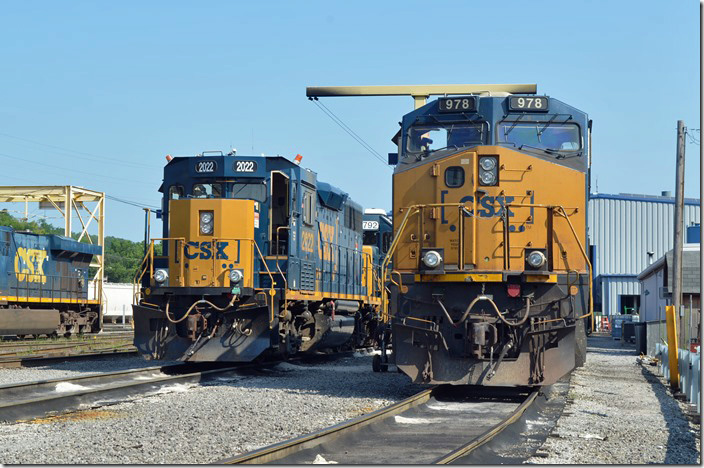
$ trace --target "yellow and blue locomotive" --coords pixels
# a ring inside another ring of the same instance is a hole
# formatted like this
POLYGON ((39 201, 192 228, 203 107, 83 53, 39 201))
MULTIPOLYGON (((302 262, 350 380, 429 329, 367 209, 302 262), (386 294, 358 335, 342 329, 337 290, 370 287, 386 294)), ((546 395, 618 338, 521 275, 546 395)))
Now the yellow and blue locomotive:
POLYGON ((549 385, 583 362, 586 350, 584 324, 591 311, 591 290, 586 225, 589 180, 591 122, 585 113, 555 98, 524 93, 485 92, 438 98, 405 115, 395 139, 399 153, 390 154, 390 163, 396 165, 393 177, 393 207, 394 239, 384 277, 390 282, 389 306, 383 317, 390 323, 394 361, 398 368, 417 382, 500 386, 549 385))
POLYGON ((12 227, 0 226, 0 278, 0 335, 63 335, 69 337, 72 333, 99 332, 102 325, 101 300, 89 298, 89 267, 92 257, 102 253, 102 247, 77 241, 58 235, 45 235, 15 231, 12 227))
POLYGON ((193 361, 251 361, 266 353, 287 356, 302 352, 368 344, 379 316, 380 279, 374 246, 363 246, 362 208, 341 190, 317 179, 316 173, 282 157, 246 157, 233 153, 172 158, 164 168, 162 216, 164 237, 152 239, 140 273, 140 291, 138 301, 134 306, 135 346, 147 359, 173 359, 193 361), (155 253, 155 242, 162 242, 161 256, 155 253))

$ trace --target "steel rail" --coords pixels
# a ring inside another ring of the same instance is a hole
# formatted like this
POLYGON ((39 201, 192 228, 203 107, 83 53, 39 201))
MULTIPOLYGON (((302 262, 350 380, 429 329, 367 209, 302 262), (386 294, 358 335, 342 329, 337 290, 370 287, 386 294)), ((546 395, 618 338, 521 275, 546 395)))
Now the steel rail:
POLYGON ((44 416, 48 413, 63 412, 80 409, 81 405, 123 400, 127 397, 151 391, 155 391, 168 385, 179 383, 196 383, 207 379, 215 375, 241 370, 241 366, 230 367, 169 375, 164 372, 178 372, 181 367, 184 371, 194 369, 191 365, 180 364, 174 366, 154 367, 82 376, 0 386, 0 420, 9 421, 24 420, 44 416), (61 383, 65 391, 61 391, 61 383))
POLYGON ((262 464, 275 461, 287 455, 321 444, 337 437, 343 432, 348 432, 352 430, 357 430, 375 421, 404 412, 408 409, 430 400, 434 387, 420 392, 404 400, 362 416, 346 421, 330 427, 289 440, 265 447, 230 458, 216 462, 216 464, 262 464))
POLYGON ((459 448, 448 454, 435 460, 432 464, 448 464, 462 457, 466 456, 479 447, 492 439, 513 423, 517 421, 536 399, 540 391, 534 390, 528 397, 509 417, 486 432, 468 443, 464 446, 459 448))
POLYGON ((89 353, 81 353, 69 354, 57 353, 38 355, 17 356, 6 359, 0 359, 0 368, 35 367, 60 362, 75 360, 88 360, 108 356, 118 356, 137 355, 136 349, 125 350, 121 348, 129 346, 127 345, 117 348, 99 349, 89 353))
MULTIPOLYGON (((409 433, 400 432, 394 437, 388 438, 392 426, 382 421, 391 416, 402 414, 412 420, 420 414, 423 421, 423 408, 429 405, 430 401, 442 387, 432 387, 402 401, 360 417, 308 434, 233 457, 215 462, 217 464, 302 463, 300 457, 310 453, 313 447, 328 457, 337 458, 330 451, 335 451, 335 445, 345 447, 345 454, 373 447, 380 452, 376 463, 423 463, 446 464, 468 455, 474 450, 492 439, 520 418, 535 400, 539 392, 535 390, 526 396, 521 396, 523 400, 496 424, 492 424, 488 429, 474 436, 468 442, 464 442, 465 430, 445 426, 439 431, 454 431, 455 441, 445 442, 450 445, 459 442, 445 454, 434 459, 426 453, 422 455, 427 461, 418 458, 418 452, 423 452, 424 448, 414 440, 412 433, 422 426, 412 425, 409 433), (370 429, 368 434, 358 432, 364 427, 375 423, 381 423, 370 429), (390 441, 396 441, 396 446, 389 445, 390 441), (387 452, 393 452, 390 459, 387 452), (399 458, 407 455, 406 459, 399 458)), ((356 463, 340 453, 341 457, 346 459, 328 460, 337 463, 356 463)), ((483 420, 487 417, 487 407, 473 415, 483 420)), ((479 421, 466 420, 470 426, 482 425, 479 421)), ((467 417, 467 413, 460 413, 456 418, 467 417)), ((432 441, 425 440, 424 444, 433 444, 432 441)), ((366 464, 370 460, 365 460, 358 463, 366 464)), ((486 401, 490 405, 497 401, 486 401)))
MULTIPOLYGON (((223 374, 235 374, 242 371, 269 367, 285 361, 279 360, 251 363, 188 363, 166 366, 159 366, 106 373, 91 374, 70 378, 60 378, 48 380, 5 385, 0 386, 0 421, 16 421, 43 416, 50 412, 68 412, 78 410, 84 404, 95 404, 99 402, 118 402, 128 397, 142 394, 178 383, 198 383, 223 374), (57 385, 64 384, 62 393, 57 385)), ((341 352, 330 354, 317 354, 290 359, 286 362, 314 363, 320 359, 327 360, 350 356, 352 352, 341 352)))

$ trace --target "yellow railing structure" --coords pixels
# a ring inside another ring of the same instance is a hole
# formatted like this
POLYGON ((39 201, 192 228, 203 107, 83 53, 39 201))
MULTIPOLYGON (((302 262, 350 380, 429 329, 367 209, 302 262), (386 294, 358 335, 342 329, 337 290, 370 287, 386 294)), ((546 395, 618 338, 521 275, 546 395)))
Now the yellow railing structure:
MULTIPOLYGON (((166 238, 155 238, 151 239, 147 253, 142 261, 135 277, 133 287, 135 304, 139 304, 141 297, 141 289, 140 284, 145 273, 149 270, 149 278, 153 277, 154 269, 154 241, 175 241, 177 245, 173 252, 182 259, 184 258, 185 242, 185 238, 166 238)), ((250 242, 256 251, 270 279, 271 283, 268 293, 271 299, 269 323, 271 329, 274 319, 274 297, 276 293, 274 287, 276 284, 272 273, 269 268, 263 255, 255 240, 250 238, 214 238, 213 242, 225 240, 229 241, 250 242)), ((184 261, 178 261, 180 269, 179 280, 179 286, 184 287, 184 261)), ((215 270, 215 255, 213 255, 213 273, 215 270)))
MULTIPOLYGON (((381 279, 385 284, 387 279, 401 287, 401 283, 397 283, 390 278, 388 266, 412 215, 422 213, 425 208, 444 207, 457 207, 459 212, 461 222, 459 223, 458 266, 462 271, 464 264, 464 211, 474 207, 476 200, 471 207, 461 203, 441 203, 412 205, 402 210, 406 212, 382 265, 381 279)), ((594 326, 592 284, 592 266, 587 254, 570 220, 566 210, 563 206, 559 205, 527 204, 521 203, 507 203, 505 208, 514 207, 544 208, 565 218, 579 247, 588 269, 589 312, 575 319, 591 317, 591 327, 593 332, 594 326)), ((388 291, 385 286, 382 290, 382 320, 387 323, 389 319, 389 309, 388 291)), ((504 247, 507 248, 509 242, 506 238, 509 234, 507 223, 505 224, 504 233, 504 247)), ((475 241, 477 236, 473 236, 472 256, 475 257, 476 246, 475 241)), ((422 243, 422 232, 418 240, 422 243)))

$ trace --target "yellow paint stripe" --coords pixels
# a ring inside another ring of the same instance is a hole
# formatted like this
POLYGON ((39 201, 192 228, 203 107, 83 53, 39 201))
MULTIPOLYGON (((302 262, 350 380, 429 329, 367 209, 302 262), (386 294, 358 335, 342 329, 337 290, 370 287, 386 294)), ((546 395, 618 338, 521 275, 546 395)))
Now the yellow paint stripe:
POLYGON ((544 274, 542 275, 538 274, 531 275, 525 275, 525 282, 544 283, 557 283, 557 275, 553 274, 544 274))
POLYGON ((381 303, 381 299, 376 297, 371 297, 360 295, 333 293, 325 293, 317 292, 308 294, 296 291, 288 290, 286 292, 286 298, 289 300, 306 300, 319 301, 325 298, 331 299, 350 300, 355 300, 362 301, 367 304, 377 305, 381 303))
POLYGON ((4 296, 0 296, 0 301, 15 302, 47 303, 63 303, 86 304, 100 304, 100 301, 96 300, 65 299, 54 299, 48 298, 28 297, 4 296))
POLYGON ((500 273, 473 273, 471 274, 451 274, 429 275, 415 275, 415 281, 418 282, 503 282, 503 275, 500 273))

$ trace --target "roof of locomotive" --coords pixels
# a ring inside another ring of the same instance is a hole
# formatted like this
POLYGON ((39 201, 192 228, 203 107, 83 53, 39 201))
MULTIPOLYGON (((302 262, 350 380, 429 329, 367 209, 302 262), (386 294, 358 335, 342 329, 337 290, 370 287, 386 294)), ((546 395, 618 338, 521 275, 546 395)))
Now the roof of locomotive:
POLYGON ((348 193, 335 186, 317 179, 317 173, 309 169, 303 167, 280 155, 269 156, 226 155, 222 154, 213 156, 205 155, 173 157, 164 168, 164 179, 158 191, 164 194, 165 188, 179 181, 190 180, 194 181, 205 178, 210 179, 217 179, 222 178, 243 180, 244 179, 266 179, 272 170, 291 170, 303 182, 316 188, 321 203, 332 209, 339 210, 345 205, 351 206, 361 210, 361 206, 352 200, 348 193), (210 161, 214 163, 211 171, 203 172, 198 170, 198 164, 210 161), (238 162, 253 162, 248 172, 236 171, 238 162), (189 164, 195 160, 197 164, 189 164))

